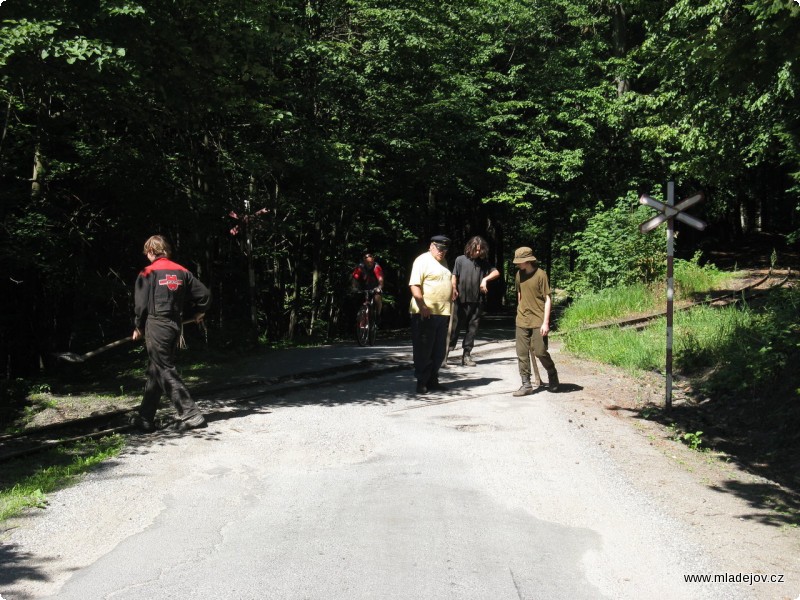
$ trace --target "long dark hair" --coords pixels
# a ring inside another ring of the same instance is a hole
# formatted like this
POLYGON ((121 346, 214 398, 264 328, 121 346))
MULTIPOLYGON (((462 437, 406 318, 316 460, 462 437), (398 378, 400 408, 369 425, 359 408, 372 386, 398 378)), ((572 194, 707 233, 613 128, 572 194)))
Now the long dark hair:
POLYGON ((488 255, 488 244, 485 239, 480 236, 474 236, 466 243, 463 254, 469 258, 478 258, 485 259, 488 255), (480 251, 476 257, 474 254, 480 245, 480 251))

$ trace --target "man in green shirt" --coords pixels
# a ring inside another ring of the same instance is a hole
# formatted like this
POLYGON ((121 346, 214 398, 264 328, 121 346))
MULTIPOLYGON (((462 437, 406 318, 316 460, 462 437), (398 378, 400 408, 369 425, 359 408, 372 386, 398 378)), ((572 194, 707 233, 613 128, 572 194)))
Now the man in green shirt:
POLYGON ((522 385, 512 396, 525 396, 534 392, 531 382, 531 361, 538 359, 548 374, 548 387, 550 392, 557 392, 559 384, 558 374, 554 363, 548 352, 548 335, 550 328, 551 303, 549 282, 546 273, 539 267, 531 248, 521 247, 516 250, 513 261, 518 269, 515 279, 518 303, 516 319, 516 349, 522 385))

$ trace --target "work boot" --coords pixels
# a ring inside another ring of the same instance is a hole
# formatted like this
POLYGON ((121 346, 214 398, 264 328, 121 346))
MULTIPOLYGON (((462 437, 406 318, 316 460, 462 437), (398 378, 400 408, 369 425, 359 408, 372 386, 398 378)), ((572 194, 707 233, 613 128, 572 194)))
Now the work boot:
POLYGON ((523 383, 519 389, 512 393, 512 396, 519 397, 533 394, 533 388, 529 381, 523 383))
POLYGON ((462 357, 462 366, 465 366, 472 367, 476 366, 476 362, 472 359, 469 353, 464 353, 462 357))
POLYGON ((553 372, 548 374, 548 391, 552 392, 554 393, 558 391, 559 387, 559 380, 557 372, 553 372))

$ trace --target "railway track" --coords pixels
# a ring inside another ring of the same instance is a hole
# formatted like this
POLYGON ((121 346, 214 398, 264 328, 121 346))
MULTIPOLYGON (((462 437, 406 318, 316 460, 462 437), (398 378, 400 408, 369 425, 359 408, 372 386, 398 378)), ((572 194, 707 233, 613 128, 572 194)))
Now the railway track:
MULTIPOLYGON (((791 269, 787 270, 786 274, 773 274, 772 269, 766 275, 742 288, 721 294, 713 294, 707 299, 674 306, 675 312, 685 311, 702 306, 712 306, 720 308, 756 298, 785 285, 791 277, 791 269)), ((623 319, 600 322, 556 333, 566 335, 577 332, 616 327, 640 329, 646 327, 653 321, 666 316, 666 311, 657 311, 623 319)))

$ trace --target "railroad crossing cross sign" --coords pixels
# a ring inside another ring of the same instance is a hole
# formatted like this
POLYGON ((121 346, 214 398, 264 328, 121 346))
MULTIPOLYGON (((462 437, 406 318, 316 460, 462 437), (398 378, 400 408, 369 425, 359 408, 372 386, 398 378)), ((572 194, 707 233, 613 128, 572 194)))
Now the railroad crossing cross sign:
POLYGON ((640 224, 639 229, 642 234, 652 230, 666 220, 674 218, 695 228, 701 231, 705 229, 707 223, 684 212, 685 209, 701 201, 704 197, 701 192, 680 201, 677 205, 673 206, 661 202, 643 194, 639 199, 640 204, 651 206, 661 213, 640 224))
POLYGON ((674 279, 673 275, 674 247, 674 221, 678 220, 691 226, 701 231, 705 229, 707 223, 684 212, 689 207, 703 200, 703 193, 698 193, 682 200, 675 206, 674 201, 674 182, 670 181, 667 185, 667 202, 663 203, 644 194, 639 197, 640 204, 651 206, 661 213, 638 225, 641 233, 646 233, 654 229, 663 222, 667 221, 667 300, 666 321, 666 363, 665 367, 666 385, 666 398, 665 405, 667 410, 671 409, 672 403, 673 329, 674 279))

